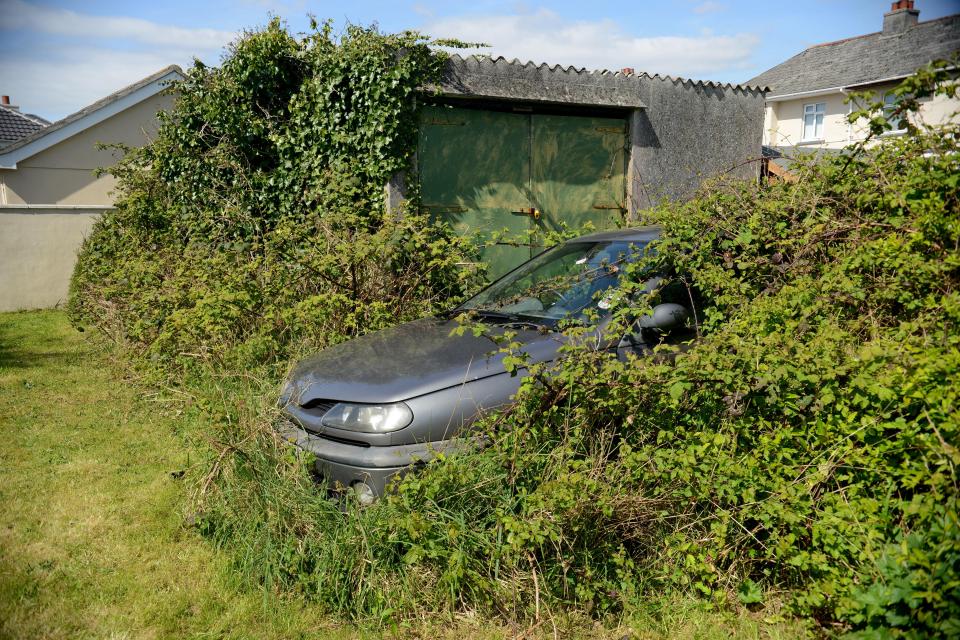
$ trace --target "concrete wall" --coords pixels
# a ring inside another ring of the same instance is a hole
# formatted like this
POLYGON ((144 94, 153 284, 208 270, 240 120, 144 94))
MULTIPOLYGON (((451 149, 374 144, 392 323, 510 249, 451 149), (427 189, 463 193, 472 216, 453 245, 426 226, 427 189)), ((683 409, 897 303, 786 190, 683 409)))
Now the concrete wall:
POLYGON ((732 178, 755 179, 759 173, 764 115, 763 93, 755 89, 707 84, 668 78, 641 76, 641 98, 647 108, 635 110, 630 118, 631 156, 628 168, 628 197, 631 213, 667 200, 680 200, 691 197, 705 179, 721 174, 732 178))
POLYGON ((174 96, 156 95, 38 153, 19 162, 16 170, 0 170, 0 312, 53 307, 65 303, 77 252, 99 215, 112 206, 115 182, 112 176, 95 177, 95 170, 112 166, 117 160, 116 152, 96 149, 96 143, 121 143, 131 146, 142 145, 152 139, 158 126, 156 112, 172 107, 174 96))
POLYGON ((89 205, 110 206, 113 201, 111 193, 115 186, 114 177, 106 175, 97 178, 94 173, 98 168, 113 166, 119 157, 116 151, 96 149, 97 143, 120 143, 131 146, 139 146, 152 139, 158 126, 156 112, 172 108, 174 96, 157 95, 117 114, 49 148, 19 162, 16 170, 0 170, 0 179, 3 185, 0 191, 0 206, 7 204, 38 204, 89 205))
POLYGON ((104 208, 53 207, 49 208, 27 208, 14 206, 0 207, 0 312, 55 307, 66 302, 69 283, 75 263, 77 250, 104 208))
MULTIPOLYGON (((764 137, 764 144, 781 147, 786 146, 809 146, 813 148, 826 148, 839 149, 863 139, 868 134, 865 121, 849 124, 846 120, 848 113, 860 107, 844 104, 845 93, 835 93, 826 95, 769 103, 766 109, 764 137), (804 104, 825 103, 823 134, 821 140, 807 141, 802 140, 804 104)), ((960 108, 960 101, 938 96, 921 100, 920 110, 913 120, 916 124, 934 125, 946 123, 960 108)), ((874 92, 877 100, 898 84, 896 83, 875 86, 874 92)))

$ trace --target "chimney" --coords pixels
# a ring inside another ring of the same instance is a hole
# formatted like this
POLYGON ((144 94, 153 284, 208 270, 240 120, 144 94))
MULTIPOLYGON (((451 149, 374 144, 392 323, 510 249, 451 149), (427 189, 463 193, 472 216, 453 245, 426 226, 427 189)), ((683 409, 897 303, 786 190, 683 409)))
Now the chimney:
POLYGON ((10 97, 7 95, 4 95, 0 96, 0 103, 4 106, 9 106, 10 104, 10 97))
POLYGON ((891 11, 883 15, 883 35, 894 35, 905 31, 918 23, 919 10, 914 9, 914 0, 897 0, 891 4, 891 11))
POLYGON ((621 69, 621 74, 626 75, 633 75, 636 73, 635 72, 634 68, 626 67, 621 69))

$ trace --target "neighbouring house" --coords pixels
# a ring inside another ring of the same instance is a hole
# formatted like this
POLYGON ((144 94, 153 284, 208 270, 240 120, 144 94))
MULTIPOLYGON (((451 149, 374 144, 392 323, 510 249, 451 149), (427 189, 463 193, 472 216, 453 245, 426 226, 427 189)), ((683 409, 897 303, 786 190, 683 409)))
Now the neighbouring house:
MULTIPOLYGON (((749 80, 748 84, 768 87, 763 132, 765 155, 776 159, 781 168, 787 163, 791 153, 802 150, 830 153, 864 139, 868 130, 863 124, 849 123, 846 116, 859 107, 845 99, 853 92, 868 92, 890 104, 894 97, 889 91, 918 69, 935 60, 954 60, 960 51, 960 14, 922 22, 912 0, 897 0, 883 17, 882 31, 813 46, 782 63, 749 80)), ((936 125, 957 117, 960 102, 938 96, 923 100, 916 124, 936 125)), ((895 135, 903 129, 898 123, 892 123, 895 129, 887 135, 895 135)), ((770 167, 777 174, 777 166, 770 167)))
POLYGON ((50 122, 38 116, 21 112, 19 107, 11 104, 9 95, 0 96, 0 149, 36 132, 50 124, 50 122))
MULTIPOLYGON (((515 239, 534 229, 576 228, 588 222, 599 230, 636 222, 639 211, 664 201, 689 198, 707 178, 722 174, 730 178, 756 179, 759 175, 764 97, 762 88, 634 73, 632 69, 597 71, 496 58, 451 56, 439 85, 425 92, 416 165, 423 209, 465 234, 479 233, 490 242, 504 229, 508 238, 484 249, 483 258, 496 276, 529 257, 540 247, 518 245, 515 239)), ((393 202, 402 199, 403 176, 396 177, 388 191, 393 202)))
POLYGON ((98 143, 138 146, 149 141, 158 127, 157 112, 171 108, 175 97, 164 92, 169 83, 184 77, 179 67, 170 66, 87 107, 54 123, 20 113, 6 104, 0 107, 0 179, 0 311, 52 307, 64 302, 79 246, 99 215, 112 207, 115 182, 111 175, 97 175, 97 169, 113 166, 117 159, 116 151, 98 148, 98 143))

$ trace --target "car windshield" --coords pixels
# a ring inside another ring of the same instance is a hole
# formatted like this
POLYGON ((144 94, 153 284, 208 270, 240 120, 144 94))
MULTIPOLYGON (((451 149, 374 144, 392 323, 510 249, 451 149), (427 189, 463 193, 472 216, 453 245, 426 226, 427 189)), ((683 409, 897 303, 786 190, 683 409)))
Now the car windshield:
POLYGON ((582 321, 593 311, 602 318, 609 313, 611 295, 618 286, 626 264, 642 257, 646 242, 604 241, 600 242, 565 243, 541 254, 505 276, 462 305, 458 310, 472 310, 489 317, 504 316, 508 319, 519 319, 554 324, 562 320, 582 321))

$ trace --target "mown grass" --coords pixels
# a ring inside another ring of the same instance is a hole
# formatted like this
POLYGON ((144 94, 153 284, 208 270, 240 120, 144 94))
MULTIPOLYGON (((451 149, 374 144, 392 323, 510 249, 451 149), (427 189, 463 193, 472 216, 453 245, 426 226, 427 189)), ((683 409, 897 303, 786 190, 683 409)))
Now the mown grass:
MULTIPOLYGON (((221 638, 350 638, 379 634, 338 624, 309 603, 293 597, 282 598, 231 578, 227 560, 185 523, 186 491, 176 476, 191 463, 186 436, 204 429, 204 416, 151 392, 112 363, 108 351, 70 328, 63 312, 0 313, 0 638, 221 638)), ((602 625, 553 620, 533 629, 487 624, 481 619, 440 620, 386 631, 386 636, 468 638, 526 637, 661 638, 793 638, 803 636, 802 623, 770 621, 769 612, 733 614, 713 611, 694 600, 671 600, 602 625)))
POLYGON ((184 490, 175 476, 189 461, 189 453, 178 434, 197 425, 184 423, 177 407, 146 394, 130 380, 123 377, 100 349, 70 328, 62 312, 39 312, 0 315, 0 466, 0 634, 16 638, 61 637, 294 637, 320 632, 325 637, 346 637, 354 634, 336 630, 309 607, 240 589, 227 581, 222 558, 184 524, 184 490))

